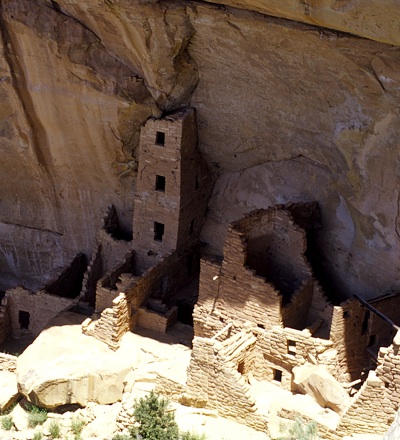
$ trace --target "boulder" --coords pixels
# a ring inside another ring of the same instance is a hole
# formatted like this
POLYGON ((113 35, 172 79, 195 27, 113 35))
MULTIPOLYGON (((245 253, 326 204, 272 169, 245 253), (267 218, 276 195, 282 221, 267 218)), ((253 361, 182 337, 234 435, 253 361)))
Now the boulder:
POLYGON ((103 343, 91 337, 82 334, 80 325, 56 325, 45 330, 25 351, 18 359, 17 366, 18 385, 20 392, 36 405, 50 409, 69 404, 78 404, 84 406, 89 402, 94 402, 100 404, 109 404, 121 400, 125 379, 135 363, 135 356, 132 352, 132 347, 128 340, 130 335, 118 350, 113 352, 103 343))
POLYGON ((19 394, 17 384, 17 378, 16 374, 11 372, 5 371, 0 371, 0 410, 3 411, 10 407, 18 398, 19 394))
POLYGON ((293 368, 293 382, 295 390, 303 394, 307 394, 314 398, 322 407, 331 409, 340 414, 344 412, 350 402, 350 398, 348 394, 342 386, 330 373, 324 366, 316 365, 307 364, 293 368))
POLYGON ((18 404, 13 410, 11 414, 11 415, 16 431, 24 431, 28 429, 28 413, 22 408, 21 404, 18 404))

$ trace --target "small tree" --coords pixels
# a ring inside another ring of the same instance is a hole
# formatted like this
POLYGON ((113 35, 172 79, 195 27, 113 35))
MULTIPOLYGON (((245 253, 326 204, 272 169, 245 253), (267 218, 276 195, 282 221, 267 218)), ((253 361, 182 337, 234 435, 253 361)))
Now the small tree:
POLYGON ((159 396, 152 391, 149 395, 144 398, 140 398, 134 405, 134 417, 136 422, 135 426, 131 427, 130 431, 132 438, 137 439, 135 438, 146 440, 177 440, 179 437, 179 429, 173 412, 168 411, 169 401, 166 399, 159 396))
POLYGON ((318 429, 317 424, 313 421, 307 423, 301 418, 296 418, 293 424, 290 428, 280 427, 280 432, 285 431, 287 432, 284 437, 280 437, 278 440, 319 440, 318 433, 318 429))

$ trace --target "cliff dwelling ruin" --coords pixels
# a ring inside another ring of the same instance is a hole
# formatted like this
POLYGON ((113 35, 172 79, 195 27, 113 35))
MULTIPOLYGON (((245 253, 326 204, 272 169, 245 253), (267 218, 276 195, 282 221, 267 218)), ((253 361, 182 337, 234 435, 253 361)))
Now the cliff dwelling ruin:
MULTIPOLYGON (((159 119, 151 117, 141 129, 131 237, 122 230, 115 207, 111 206, 104 215, 94 251, 89 261, 81 253, 52 281, 34 292, 19 286, 7 290, 1 303, 0 318, 0 338, 3 342, 8 336, 39 335, 50 319, 69 309, 88 316, 82 324, 82 332, 103 342, 112 350, 118 350, 125 334, 141 328, 166 333, 180 320, 193 325, 192 351, 185 381, 157 377, 157 390, 178 402, 214 410, 224 417, 232 418, 259 431, 268 432, 270 409, 259 392, 268 382, 291 392, 311 395, 321 407, 335 414, 335 423, 330 425, 318 421, 320 433, 327 439, 339 439, 353 433, 384 433, 394 419, 399 404, 400 386, 400 341, 393 323, 400 322, 399 294, 389 294, 365 303, 348 293, 348 300, 338 303, 326 295, 316 276, 308 257, 315 229, 323 227, 320 208, 315 201, 279 204, 248 212, 228 225, 221 255, 205 254, 198 238, 205 221, 214 178, 198 150, 196 112, 194 108, 188 108, 159 119), (323 389, 329 383, 333 395, 324 395, 323 389)), ((290 419, 296 417, 295 410, 281 409, 280 417, 290 419)))

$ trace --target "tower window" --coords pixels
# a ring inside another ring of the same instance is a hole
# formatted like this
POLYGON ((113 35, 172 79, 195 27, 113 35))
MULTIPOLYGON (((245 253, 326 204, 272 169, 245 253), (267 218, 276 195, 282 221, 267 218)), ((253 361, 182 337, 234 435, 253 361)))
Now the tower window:
POLYGON ((165 133, 163 132, 157 131, 156 134, 156 145, 163 146, 165 145, 165 133))
POLYGON ((194 189, 197 190, 199 189, 200 185, 199 178, 197 174, 195 177, 194 185, 194 189))
POLYGON ((164 224, 156 222, 154 222, 154 240, 162 242, 165 228, 164 224))
POLYGON ((166 180, 166 179, 164 176, 156 175, 156 179, 155 190, 162 192, 165 192, 166 180))
POLYGON ((30 320, 30 313, 25 311, 20 310, 19 313, 19 320, 20 328, 23 329, 27 329, 29 328, 30 320))

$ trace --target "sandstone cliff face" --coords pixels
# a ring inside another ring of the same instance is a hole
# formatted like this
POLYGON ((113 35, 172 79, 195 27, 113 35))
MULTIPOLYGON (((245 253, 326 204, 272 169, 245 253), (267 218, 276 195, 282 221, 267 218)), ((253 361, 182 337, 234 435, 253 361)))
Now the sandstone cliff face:
POLYGON ((295 2, 286 2, 287 7, 272 6, 274 2, 234 3, 242 9, 192 2, 136 2, 125 0, 90 1, 2 0, 1 5, 2 49, 0 84, 0 146, 3 150, 0 192, 0 289, 22 281, 30 288, 42 283, 80 251, 91 253, 102 212, 110 202, 116 206, 123 229, 130 231, 138 136, 141 124, 148 118, 190 104, 197 107, 200 147, 217 179, 203 236, 211 251, 220 253, 226 224, 249 210, 287 201, 317 200, 321 203, 324 227, 315 238, 330 277, 329 284, 346 295, 358 291, 372 297, 397 286, 399 260, 399 198, 398 159, 400 75, 400 54, 392 24, 396 18, 391 6, 373 8, 374 14, 362 11, 359 1, 295 2), (261 14, 255 11, 338 29, 370 38, 365 39, 261 14))

